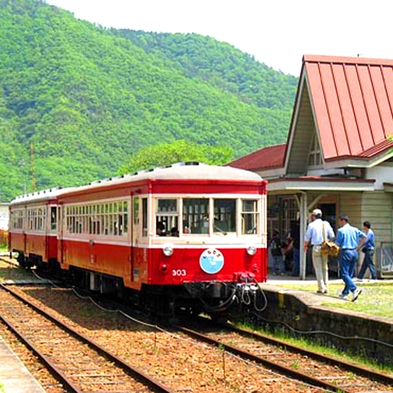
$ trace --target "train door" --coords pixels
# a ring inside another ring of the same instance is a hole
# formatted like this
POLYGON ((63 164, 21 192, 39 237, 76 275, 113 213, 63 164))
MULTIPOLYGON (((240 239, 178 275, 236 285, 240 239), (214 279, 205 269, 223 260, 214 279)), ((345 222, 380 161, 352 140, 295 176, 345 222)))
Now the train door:
POLYGON ((140 275, 139 256, 138 254, 140 249, 139 246, 140 234, 141 236, 140 219, 141 212, 140 205, 140 197, 138 196, 132 195, 131 200, 131 212, 132 210, 131 219, 131 239, 130 262, 130 272, 131 282, 135 283, 139 281, 140 275))
POLYGON ((62 266, 65 261, 64 248, 64 242, 63 238, 64 234, 64 228, 63 221, 64 209, 62 205, 58 205, 57 210, 57 240, 58 238, 57 245, 57 259, 58 261, 62 266))
POLYGON ((29 223, 28 210, 26 205, 24 208, 24 214, 23 233, 23 248, 24 256, 27 256, 27 236, 26 232, 28 228, 29 223))

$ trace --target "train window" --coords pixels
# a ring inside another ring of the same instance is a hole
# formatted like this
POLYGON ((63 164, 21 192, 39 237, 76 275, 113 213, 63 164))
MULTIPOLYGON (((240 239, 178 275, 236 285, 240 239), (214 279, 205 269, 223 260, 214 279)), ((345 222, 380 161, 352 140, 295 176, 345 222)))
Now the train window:
POLYGON ((213 232, 216 234, 226 234, 230 232, 236 233, 236 199, 214 199, 214 215, 213 232))
POLYGON ((242 234, 256 234, 257 232, 259 215, 258 208, 258 200, 253 200, 242 200, 242 234))
POLYGON ((24 221, 24 211, 22 210, 14 210, 16 211, 11 211, 11 225, 12 229, 22 230, 23 229, 24 221))
POLYGON ((143 231, 142 236, 145 237, 148 235, 148 221, 147 202, 147 198, 142 198, 142 223, 143 231))
POLYGON ((139 203, 140 201, 138 197, 134 197, 133 209, 133 213, 134 217, 133 219, 134 225, 138 225, 139 223, 139 203))
POLYGON ((51 230, 53 230, 53 231, 57 229, 57 210, 55 206, 51 206, 50 209, 51 214, 50 216, 50 220, 51 230))
MULTIPOLYGON (((27 210, 27 229, 30 230, 43 231, 45 228, 46 216, 45 211, 46 213, 46 209, 42 208, 31 208, 27 210)), ((23 226, 23 221, 22 224, 23 226)))
POLYGON ((200 234, 209 234, 209 199, 195 198, 184 198, 183 203, 183 233, 200 234))
POLYGON ((67 215, 66 220, 68 233, 73 234, 82 234, 116 236, 125 236, 128 232, 128 202, 122 200, 121 202, 105 203, 78 206, 74 207, 67 207, 66 210, 67 215))
POLYGON ((124 215, 123 220, 124 220, 123 229, 124 234, 127 234, 128 232, 128 202, 123 202, 123 211, 124 215))
POLYGON ((164 227, 163 231, 159 233, 156 231, 157 235, 162 236, 178 236, 178 199, 157 199, 156 218, 156 229, 158 224, 159 225, 164 227))

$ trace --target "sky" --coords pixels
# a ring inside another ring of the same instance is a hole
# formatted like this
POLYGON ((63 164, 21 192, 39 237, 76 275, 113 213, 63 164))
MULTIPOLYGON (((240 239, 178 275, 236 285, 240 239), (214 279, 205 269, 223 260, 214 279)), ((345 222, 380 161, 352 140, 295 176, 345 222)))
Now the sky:
POLYGON ((243 51, 252 55, 259 61, 277 70, 296 76, 300 75, 302 56, 306 54, 383 58, 393 59, 392 29, 391 18, 393 3, 389 0, 196 0, 47 0, 47 3, 69 10, 78 18, 109 27, 158 32, 179 33, 196 33, 214 38, 228 43, 243 51))

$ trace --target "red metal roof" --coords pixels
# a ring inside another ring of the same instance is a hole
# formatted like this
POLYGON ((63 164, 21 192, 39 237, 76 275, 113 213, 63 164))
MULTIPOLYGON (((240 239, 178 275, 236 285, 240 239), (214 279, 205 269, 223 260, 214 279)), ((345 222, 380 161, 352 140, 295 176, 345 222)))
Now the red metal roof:
MULTIPOLYGON (((302 73, 305 77, 309 86, 310 98, 313 105, 315 120, 318 127, 323 155, 325 160, 330 161, 347 158, 354 159, 369 159, 388 150, 393 148, 393 141, 387 138, 393 135, 393 60, 345 57, 304 55, 302 73)), ((287 143, 263 148, 230 163, 229 166, 250 170, 264 170, 283 167, 287 143)))
POLYGON ((233 167, 248 170, 264 170, 276 168, 283 167, 284 163, 284 159, 286 147, 286 144, 281 144, 263 148, 253 152, 234 161, 226 165, 233 167))
POLYGON ((318 126, 323 153, 325 160, 330 160, 345 157, 355 157, 369 158, 386 150, 393 146, 392 142, 386 139, 393 134, 393 60, 305 55, 303 60, 316 122, 318 126))

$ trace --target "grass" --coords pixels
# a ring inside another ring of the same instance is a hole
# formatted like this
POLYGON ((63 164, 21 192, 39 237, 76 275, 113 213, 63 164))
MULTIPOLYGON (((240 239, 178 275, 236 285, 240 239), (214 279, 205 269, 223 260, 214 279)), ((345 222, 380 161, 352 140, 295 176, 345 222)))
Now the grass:
POLYGON ((0 244, 0 252, 8 252, 8 248, 7 244, 0 244))
POLYGON ((5 387, 4 387, 3 383, 0 382, 0 393, 6 393, 5 387))
MULTIPOLYGON (((329 290, 330 296, 325 296, 322 305, 337 308, 366 313, 375 316, 393 319, 393 309, 391 306, 393 302, 393 282, 376 281, 378 282, 366 283, 357 283, 357 286, 363 290, 356 302, 346 301, 337 301, 331 297, 337 297, 344 287, 343 283, 339 284, 333 283, 329 285, 329 290)), ((306 285, 292 284, 281 284, 280 286, 284 288, 304 291, 309 292, 315 292, 316 288, 315 285, 305 284, 306 285)))
POLYGON ((2 261, 0 261, 0 282, 7 280, 29 279, 32 277, 31 273, 25 270, 15 266, 12 266, 2 261))

